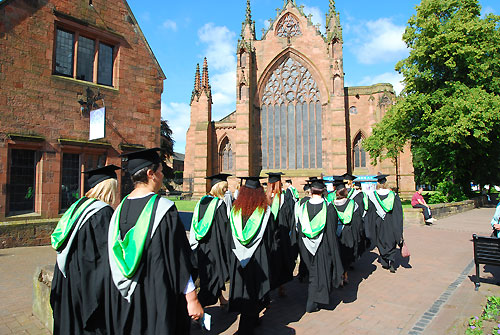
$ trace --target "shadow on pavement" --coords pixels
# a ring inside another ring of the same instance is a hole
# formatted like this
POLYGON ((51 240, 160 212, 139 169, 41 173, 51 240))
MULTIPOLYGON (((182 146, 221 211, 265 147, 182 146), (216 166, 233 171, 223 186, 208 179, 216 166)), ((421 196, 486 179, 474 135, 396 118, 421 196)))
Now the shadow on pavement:
MULTIPOLYGON (((495 285, 500 285, 500 267, 498 266, 484 265, 485 266, 480 266, 480 274, 479 282, 482 283, 490 284, 495 285), (488 273, 491 275, 484 275, 488 273)), ((473 274, 468 276, 470 281, 474 283, 475 283, 477 279, 475 274, 473 274)))
POLYGON ((347 303, 351 303, 357 300, 357 295, 359 286, 363 280, 367 279, 377 268, 372 262, 379 257, 375 252, 371 251, 367 251, 358 261, 353 264, 353 269, 348 270, 348 275, 349 283, 342 288, 334 290, 334 301, 333 306, 336 307, 340 302, 347 303))

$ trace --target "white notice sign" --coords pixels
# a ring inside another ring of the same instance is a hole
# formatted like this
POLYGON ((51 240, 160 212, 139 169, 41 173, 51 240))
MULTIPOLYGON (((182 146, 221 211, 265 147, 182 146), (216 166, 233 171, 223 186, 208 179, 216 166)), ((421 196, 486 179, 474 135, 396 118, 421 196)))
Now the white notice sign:
POLYGON ((100 139, 105 137, 105 107, 102 107, 102 108, 95 110, 90 111, 90 119, 89 136, 89 140, 91 140, 100 139))

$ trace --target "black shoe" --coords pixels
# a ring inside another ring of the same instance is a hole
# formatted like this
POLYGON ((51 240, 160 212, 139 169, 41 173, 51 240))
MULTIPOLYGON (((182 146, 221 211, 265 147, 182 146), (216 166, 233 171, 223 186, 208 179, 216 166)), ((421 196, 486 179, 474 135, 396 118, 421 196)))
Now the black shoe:
POLYGON ((319 309, 318 304, 313 302, 311 303, 308 302, 306 305, 306 311, 307 313, 311 313, 319 311, 319 309))
POLYGON ((389 271, 392 273, 396 273, 396 270, 392 264, 389 268, 389 271))

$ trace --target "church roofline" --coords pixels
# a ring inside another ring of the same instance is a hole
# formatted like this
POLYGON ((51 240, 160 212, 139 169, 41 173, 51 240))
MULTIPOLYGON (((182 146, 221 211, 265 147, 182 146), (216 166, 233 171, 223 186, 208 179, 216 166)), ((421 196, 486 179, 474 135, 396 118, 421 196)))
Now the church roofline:
POLYGON ((235 111, 233 111, 233 112, 227 115, 218 121, 215 121, 215 123, 235 123, 230 121, 229 122, 229 118, 237 112, 235 111))
POLYGON ((367 86, 360 86, 346 87, 347 93, 349 96, 362 95, 366 95, 385 92, 389 92, 395 94, 395 92, 392 84, 388 83, 378 83, 373 85, 367 86))

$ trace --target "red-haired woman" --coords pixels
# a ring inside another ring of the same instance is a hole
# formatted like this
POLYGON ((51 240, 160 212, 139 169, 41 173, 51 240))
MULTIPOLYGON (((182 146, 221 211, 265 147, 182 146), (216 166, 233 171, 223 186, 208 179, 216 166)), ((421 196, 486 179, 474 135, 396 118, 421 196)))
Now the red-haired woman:
POLYGON ((272 228, 274 224, 270 208, 265 194, 258 177, 246 177, 246 184, 240 188, 238 197, 233 204, 230 219, 230 227, 227 237, 230 282, 229 305, 229 311, 235 311, 241 313, 238 334, 254 334, 254 328, 259 324, 259 313, 265 306, 265 299, 271 289, 270 272, 270 256, 273 239, 273 233, 272 228))
POLYGON ((309 279, 308 294, 306 308, 306 312, 310 313, 318 310, 320 306, 329 304, 329 299, 332 287, 337 287, 341 284, 343 272, 337 239, 335 234, 338 220, 337 214, 333 206, 326 201, 322 196, 323 192, 326 187, 322 179, 311 180, 311 199, 305 202, 299 209, 297 214, 298 220, 297 227, 299 248, 301 257, 309 271, 309 279))
MULTIPOLYGON (((271 211, 274 221, 274 242, 271 255, 271 289, 279 288, 279 295, 285 297, 284 284, 292 280, 297 254, 296 248, 292 248, 291 237, 291 232, 294 227, 294 204, 293 200, 287 202, 282 191, 281 172, 277 173, 269 173, 268 184, 266 194, 268 202, 271 207, 271 211)), ((296 238, 295 232, 292 238, 296 238)))

